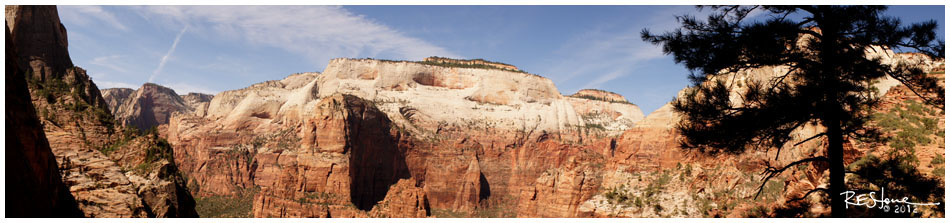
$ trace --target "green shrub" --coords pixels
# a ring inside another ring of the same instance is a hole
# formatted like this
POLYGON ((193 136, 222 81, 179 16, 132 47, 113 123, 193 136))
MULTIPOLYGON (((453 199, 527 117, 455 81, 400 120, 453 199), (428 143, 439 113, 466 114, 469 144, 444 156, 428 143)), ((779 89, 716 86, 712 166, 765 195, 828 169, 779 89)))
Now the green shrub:
POLYGON ((941 167, 934 168, 931 173, 932 174, 935 176, 942 178, 944 177, 945 173, 945 167, 941 166, 941 167))
POLYGON ((931 165, 937 166, 935 165, 941 165, 945 163, 945 158, 943 155, 939 154, 935 154, 935 156, 931 161, 931 165))
POLYGON ((456 212, 449 209, 437 209, 433 208, 432 210, 431 208, 431 216, 438 218, 464 218, 469 217, 468 214, 461 212, 456 212))
POLYGON ((331 199, 336 198, 336 195, 334 194, 323 192, 305 192, 304 196, 298 198, 298 203, 314 203, 322 205, 327 205, 331 203, 331 199))
POLYGON ((259 188, 255 187, 254 188, 238 189, 234 196, 226 195, 215 195, 207 197, 200 197, 196 198, 196 205, 195 209, 202 218, 248 218, 253 217, 252 208, 254 202, 254 198, 260 190, 259 188))
POLYGON ((585 128, 590 129, 592 129, 604 131, 607 129, 602 125, 600 124, 588 123, 586 125, 585 123, 585 128))
POLYGON ((769 201, 773 201, 781 197, 784 190, 784 185, 781 181, 773 179, 769 181, 763 189, 761 195, 760 193, 759 199, 769 201))
POLYGON ((746 217, 755 218, 769 217, 771 210, 768 208, 764 206, 755 206, 755 207, 751 209, 746 213, 746 217))
POLYGON ((592 96, 590 95, 573 95, 569 97, 571 97, 592 100, 602 101, 614 103, 631 104, 633 104, 628 101, 623 101, 609 100, 605 98, 592 96))
POLYGON ((885 113, 876 113, 871 117, 877 127, 889 132, 897 132, 894 136, 886 139, 889 146, 894 149, 887 151, 887 155, 901 160, 902 164, 914 166, 919 163, 915 154, 915 146, 932 144, 931 136, 936 135, 942 137, 942 132, 939 128, 937 119, 928 117, 936 114, 936 111, 916 101, 910 100, 905 100, 902 107, 895 107, 885 113))
POLYGON ((152 163, 163 159, 167 160, 171 163, 174 163, 174 159, 173 150, 170 144, 164 139, 158 139, 157 142, 146 149, 146 156, 145 163, 152 163))
MULTIPOLYGON (((443 62, 421 61, 420 61, 414 63, 418 63, 427 65, 447 67, 465 68, 488 69, 502 70, 515 72, 528 73, 522 70, 505 69, 498 67, 488 65, 484 64, 468 64, 449 62, 441 61, 443 62)), ((504 65, 511 65, 507 64, 498 62, 489 61, 482 59, 475 59, 471 61, 478 61, 482 62, 489 63, 504 65)), ((453 60, 454 59, 439 57, 434 57, 436 58, 453 60)))

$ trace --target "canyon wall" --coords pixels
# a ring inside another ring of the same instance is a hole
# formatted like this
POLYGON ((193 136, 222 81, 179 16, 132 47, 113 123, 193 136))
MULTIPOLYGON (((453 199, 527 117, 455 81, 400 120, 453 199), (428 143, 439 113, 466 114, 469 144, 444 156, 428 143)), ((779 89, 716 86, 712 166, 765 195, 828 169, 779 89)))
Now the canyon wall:
MULTIPOLYGON (((395 216, 392 210, 419 210, 415 213, 476 215, 503 208, 515 209, 524 190, 535 190, 536 178, 566 162, 565 154, 594 154, 593 149, 581 145, 596 142, 607 145, 607 137, 618 135, 644 117, 634 104, 562 96, 550 80, 530 74, 502 70, 437 66, 415 62, 399 62, 362 59, 333 59, 323 73, 299 73, 280 80, 263 82, 243 89, 221 92, 209 102, 206 113, 180 113, 172 116, 167 133, 181 168, 201 186, 197 193, 206 196, 233 194, 246 188, 260 188, 253 209, 254 217, 286 217, 395 216), (415 192, 400 192, 415 200, 409 204, 387 198, 394 187, 415 192), (396 186, 401 181, 412 182, 396 186), (398 204, 399 208, 385 207, 398 204)), ((591 196, 597 185, 589 182, 575 200, 591 196)), ((515 211, 504 216, 515 216, 515 211)))
MULTIPOLYGON (((164 182, 169 185, 184 183, 165 176, 170 172, 177 174, 174 168, 148 165, 152 162, 164 161, 174 165, 172 160, 143 159, 146 163, 130 163, 121 166, 107 152, 118 150, 132 150, 145 152, 155 144, 124 145, 126 138, 134 138, 134 134, 123 138, 124 127, 118 126, 99 90, 83 69, 73 65, 68 54, 65 28, 60 22, 55 6, 5 6, 7 26, 12 44, 7 45, 8 49, 15 48, 15 55, 7 56, 23 66, 30 100, 48 141, 48 145, 60 170, 56 177, 62 180, 68 192, 75 200, 80 215, 87 217, 169 217, 196 216, 191 202, 177 202, 178 198, 191 198, 183 186, 175 190, 153 189, 145 185, 164 182), (161 177, 140 181, 130 181, 129 176, 138 174, 128 169, 142 165, 142 171, 164 169, 166 174, 161 177)), ((60 213, 67 216, 73 212, 60 213)))
POLYGON ((9 217, 80 217, 82 213, 60 177, 57 162, 32 104, 26 80, 24 76, 28 74, 16 60, 16 48, 12 41, 8 25, 5 30, 6 52, 5 102, 7 107, 5 111, 5 135, 6 139, 5 148, 5 180, 10 183, 6 184, 6 212, 9 217))
POLYGON ((185 112, 189 113, 194 112, 195 109, 173 90, 163 86, 151 83, 146 83, 123 99, 117 99, 122 95, 120 91, 116 93, 116 101, 124 101, 112 110, 116 118, 122 125, 135 127, 141 130, 146 130, 162 124, 167 124, 173 112, 185 112))
MULTIPOLYGON (((777 179, 766 183, 771 193, 757 203, 750 201, 760 185, 749 178, 760 177, 765 162, 785 163, 822 152, 823 142, 815 141, 785 148, 777 158, 774 150, 735 155, 707 156, 678 148, 680 138, 673 128, 681 119, 669 103, 646 117, 622 96, 599 90, 583 90, 571 96, 562 96, 550 80, 530 74, 493 69, 444 66, 405 61, 385 61, 366 59, 333 59, 323 73, 302 73, 215 95, 204 114, 174 114, 167 131, 183 170, 196 180, 202 195, 232 194, 247 188, 260 188, 252 211, 256 217, 370 217, 397 216, 392 210, 417 210, 408 216, 446 216, 569 217, 649 217, 738 216, 761 205, 780 207, 784 198, 821 186, 823 166, 813 166, 781 176, 787 186, 776 186, 777 179), (397 201, 391 193, 397 186, 406 200, 397 201)), ((747 90, 748 81, 766 81, 787 71, 785 67, 766 67, 723 76, 735 95, 747 90)), ((791 140, 804 140, 822 129, 812 125, 795 130, 791 140)), ((886 61, 898 62, 890 51, 881 51, 886 61)))

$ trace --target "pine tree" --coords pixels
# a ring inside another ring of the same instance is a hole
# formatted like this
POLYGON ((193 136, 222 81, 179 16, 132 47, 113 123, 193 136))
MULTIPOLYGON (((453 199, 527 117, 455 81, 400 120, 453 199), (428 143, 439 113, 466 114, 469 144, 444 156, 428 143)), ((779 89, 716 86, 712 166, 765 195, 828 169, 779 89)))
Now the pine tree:
POLYGON ((675 62, 682 64, 691 71, 690 78, 693 86, 673 102, 674 109, 685 117, 676 127, 684 137, 681 147, 708 153, 741 153, 751 149, 758 150, 780 148, 789 143, 799 144, 811 140, 827 139, 826 156, 809 157, 781 166, 767 166, 765 182, 791 167, 812 162, 826 162, 830 167, 830 188, 817 189, 831 198, 832 217, 844 217, 845 166, 842 145, 851 137, 873 137, 877 132, 865 127, 870 115, 867 111, 879 101, 871 94, 873 81, 889 76, 901 82, 930 104, 943 109, 943 88, 915 64, 902 63, 895 65, 883 63, 879 57, 869 57, 866 50, 876 46, 888 49, 905 49, 917 51, 933 58, 944 57, 944 42, 935 38, 936 22, 932 21, 904 26, 898 19, 881 15, 887 8, 883 6, 713 6, 707 21, 701 21, 691 16, 676 16, 683 27, 658 35, 645 29, 642 33, 642 40, 662 46, 665 53, 673 55, 675 62), (788 72, 766 81, 749 82, 747 91, 735 93, 718 77, 744 70, 772 66, 788 66, 788 72), (810 124, 822 125, 827 130, 800 142, 790 142, 792 130, 810 124), (749 14, 757 10, 767 13, 763 19, 750 19, 749 14))

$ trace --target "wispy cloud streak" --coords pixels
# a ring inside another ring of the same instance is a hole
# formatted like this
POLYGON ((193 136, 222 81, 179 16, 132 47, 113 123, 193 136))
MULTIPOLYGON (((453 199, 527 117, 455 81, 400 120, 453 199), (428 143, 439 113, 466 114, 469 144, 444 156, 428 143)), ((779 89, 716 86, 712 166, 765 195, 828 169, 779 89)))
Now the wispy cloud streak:
POLYGON ((104 67, 116 72, 122 73, 126 73, 127 69, 117 64, 119 59, 123 56, 120 55, 112 55, 108 56, 104 56, 93 58, 89 63, 93 65, 104 67))
POLYGON ((180 32, 176 37, 171 47, 167 52, 161 59, 158 66, 153 72, 153 74, 149 77, 148 82, 153 82, 155 78, 162 70, 170 56, 173 54, 179 43, 181 38, 186 31, 190 27, 186 25, 180 32))
MULTIPOLYGON (((635 75, 638 68, 658 59, 665 57, 661 47, 642 41, 640 35, 641 28, 648 28, 655 33, 662 33, 676 28, 678 24, 673 16, 689 13, 699 17, 705 16, 706 13, 696 13, 694 8, 688 7, 670 7, 659 10, 640 18, 642 26, 634 27, 624 27, 620 24, 605 24, 585 32, 562 46, 558 53, 566 56, 561 61, 553 63, 558 65, 550 67, 548 73, 553 74, 552 79, 559 84, 575 82, 582 76, 587 81, 579 88, 598 88, 604 84, 625 76, 635 75)), ((578 89, 568 88, 569 91, 578 89)))
POLYGON ((305 56, 316 64, 323 64, 333 58, 342 57, 380 57, 390 59, 402 59, 419 60, 428 56, 460 57, 458 55, 420 39, 408 36, 401 32, 361 15, 353 13, 342 7, 336 6, 189 6, 149 6, 138 8, 143 15, 158 22, 163 22, 170 27, 176 27, 182 24, 188 24, 196 29, 195 34, 204 38, 225 41, 240 41, 251 46, 261 46, 278 48, 296 54, 305 56))

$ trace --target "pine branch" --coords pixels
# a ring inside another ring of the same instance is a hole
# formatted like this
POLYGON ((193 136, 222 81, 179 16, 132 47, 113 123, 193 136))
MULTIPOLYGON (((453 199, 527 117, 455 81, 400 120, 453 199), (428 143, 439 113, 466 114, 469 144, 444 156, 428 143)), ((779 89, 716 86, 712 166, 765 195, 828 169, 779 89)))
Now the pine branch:
POLYGON ((789 168, 795 166, 805 163, 812 162, 821 161, 826 162, 830 162, 828 158, 822 156, 820 157, 812 157, 796 161, 789 164, 781 168, 776 168, 769 165, 763 172, 763 174, 767 174, 763 179, 763 183, 759 187, 754 199, 758 198, 765 186, 769 181, 769 180, 782 173, 789 168))
POLYGON ((793 146, 797 146, 804 143, 819 137, 823 136, 827 134, 827 132, 823 132, 818 134, 817 134, 808 138, 793 145, 793 146))

